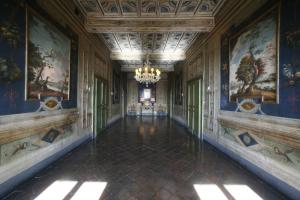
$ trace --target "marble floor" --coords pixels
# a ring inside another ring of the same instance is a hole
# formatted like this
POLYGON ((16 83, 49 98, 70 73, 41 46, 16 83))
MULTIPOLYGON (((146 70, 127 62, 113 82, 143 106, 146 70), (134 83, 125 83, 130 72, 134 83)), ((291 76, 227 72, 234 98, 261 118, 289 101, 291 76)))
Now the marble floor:
MULTIPOLYGON (((39 198, 55 183, 59 183, 55 189, 61 190, 68 189, 65 193, 65 199, 70 199, 75 196, 85 183, 102 183, 103 192, 100 199, 105 200, 184 200, 209 199, 209 196, 217 200, 227 199, 249 199, 253 200, 258 199, 270 200, 287 199, 284 195, 273 188, 207 143, 202 143, 188 134, 185 129, 167 118, 160 118, 145 117, 141 118, 127 118, 116 123, 98 136, 96 140, 85 143, 37 174, 31 179, 20 185, 4 199, 12 199, 23 200, 39 198), (239 198, 235 196, 240 194, 239 198)), ((94 199, 92 195, 100 191, 100 194, 95 194, 96 199, 101 193, 100 188, 84 193, 85 200, 94 199)), ((52 194, 58 194, 55 190, 52 186, 52 194)), ((43 199, 55 200, 51 196, 43 199)), ((95 185, 99 188, 102 185, 95 185)))

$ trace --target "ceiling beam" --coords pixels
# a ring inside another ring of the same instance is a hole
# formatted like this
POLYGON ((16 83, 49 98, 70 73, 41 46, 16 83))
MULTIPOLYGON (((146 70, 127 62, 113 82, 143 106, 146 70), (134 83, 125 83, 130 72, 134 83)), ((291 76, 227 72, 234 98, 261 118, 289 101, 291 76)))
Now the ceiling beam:
MULTIPOLYGON (((136 68, 140 67, 142 66, 132 65, 121 65, 121 71, 124 72, 134 72, 136 68)), ((163 72, 170 72, 174 71, 174 65, 168 65, 167 67, 165 66, 158 66, 160 65, 156 66, 155 64, 155 67, 157 67, 163 72)))
POLYGON ((100 15, 91 15, 88 13, 86 22, 85 26, 88 31, 92 33, 97 33, 120 32, 166 32, 179 31, 202 32, 207 32, 211 31, 214 27, 214 17, 180 17, 173 18, 175 17, 107 17, 100 15))
POLYGON ((142 61, 146 60, 147 55, 149 55, 149 60, 164 61, 180 61, 185 60, 186 56, 185 57, 185 53, 149 53, 151 54, 143 53, 139 53, 127 52, 129 53, 121 52, 113 52, 110 54, 110 58, 113 60, 127 60, 131 61, 133 60, 142 61))

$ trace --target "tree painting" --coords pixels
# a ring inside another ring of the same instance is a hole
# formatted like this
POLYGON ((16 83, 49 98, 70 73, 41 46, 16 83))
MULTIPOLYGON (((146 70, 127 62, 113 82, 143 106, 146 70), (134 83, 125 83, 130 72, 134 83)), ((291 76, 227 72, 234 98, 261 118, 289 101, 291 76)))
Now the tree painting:
POLYGON ((45 96, 59 96, 64 98, 62 99, 69 99, 70 64, 71 40, 56 28, 33 13, 28 11, 28 22, 27 45, 27 99, 36 99, 45 96))
POLYGON ((230 98, 233 102, 238 98, 242 97, 251 98, 261 98, 265 101, 276 102, 277 84, 277 23, 276 16, 270 15, 244 31, 239 35, 230 41, 231 50, 230 61, 230 98))

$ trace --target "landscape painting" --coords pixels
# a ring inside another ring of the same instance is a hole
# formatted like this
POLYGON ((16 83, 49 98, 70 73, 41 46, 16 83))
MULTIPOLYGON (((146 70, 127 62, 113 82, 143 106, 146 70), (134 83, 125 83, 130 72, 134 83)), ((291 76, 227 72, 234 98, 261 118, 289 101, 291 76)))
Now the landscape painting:
POLYGON ((64 35, 60 30, 31 10, 28 10, 27 15, 27 86, 27 99, 40 99, 41 97, 54 96, 62 97, 65 101, 69 99, 70 81, 70 65, 71 43, 71 39, 64 35))
POLYGON ((245 29, 230 39, 230 73, 229 77, 230 85, 230 90, 229 92, 231 101, 236 101, 237 98, 259 98, 266 102, 277 102, 277 68, 278 62, 277 53, 277 15, 272 14, 265 17, 259 21, 245 29))

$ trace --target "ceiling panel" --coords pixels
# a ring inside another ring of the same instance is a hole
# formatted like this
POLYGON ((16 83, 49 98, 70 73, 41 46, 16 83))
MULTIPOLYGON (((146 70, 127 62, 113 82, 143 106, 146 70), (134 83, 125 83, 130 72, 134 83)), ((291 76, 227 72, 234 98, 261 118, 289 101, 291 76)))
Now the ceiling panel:
POLYGON ((157 11, 157 3, 158 5, 157 1, 149 0, 143 0, 141 6, 141 11, 142 15, 155 15, 157 11))
POLYGON ((164 71, 168 71, 173 69, 176 62, 184 60, 186 51, 200 34, 211 31, 214 26, 214 16, 226 0, 74 0, 79 2, 79 4, 86 15, 86 22, 85 27, 89 32, 98 34, 99 37, 103 39, 105 43, 111 52, 111 59, 119 61, 125 71, 141 66, 147 56, 152 59, 152 63, 158 66, 164 71))
POLYGON ((130 14, 131 16, 131 14, 136 15, 138 14, 138 1, 136 0, 121 0, 123 1, 119 1, 121 2, 121 6, 123 14, 126 15, 130 14))
POLYGON ((102 0, 100 4, 102 9, 104 13, 104 15, 115 15, 119 14, 119 9, 115 0, 102 0))
POLYGON ((154 16, 162 16, 166 15, 171 16, 184 16, 188 15, 198 16, 204 14, 211 14, 223 4, 225 0, 181 0, 183 1, 175 0, 140 0, 142 1, 134 0, 77 0, 83 9, 86 13, 93 12, 98 12, 105 15, 117 15, 121 17, 124 16, 148 16, 146 15, 154 16))
POLYGON ((84 8, 85 12, 96 12, 100 11, 99 6, 97 1, 93 0, 80 0, 79 2, 83 8, 84 8))
POLYGON ((203 12, 201 13, 205 12, 203 13, 208 12, 212 12, 216 9, 217 9, 220 3, 222 3, 222 0, 203 0, 200 5, 198 10, 200 13, 203 12))
MULTIPOLYGON (((175 61, 158 61, 150 60, 150 66, 157 68, 158 68, 164 72, 173 71, 174 71, 174 67, 175 63, 178 63, 175 61)), ((143 61, 119 61, 119 62, 121 66, 121 70, 124 71, 129 71, 127 72, 133 71, 137 68, 142 67, 143 65, 143 61)))
POLYGON ((131 33, 109 33, 99 34, 100 37, 104 39, 105 42, 109 48, 113 52, 123 52, 138 51, 141 53, 164 53, 181 52, 185 52, 187 48, 191 45, 192 41, 197 37, 198 33, 192 32, 189 33, 185 32, 178 32, 156 33, 139 33, 133 32, 131 33))
POLYGON ((163 1, 159 1, 159 12, 162 14, 171 14, 175 15, 175 13, 176 9, 179 4, 179 0, 161 0, 163 1))
POLYGON ((181 7, 180 8, 180 12, 195 14, 194 13, 198 5, 198 3, 201 1, 195 0, 183 0, 182 3, 181 7))

